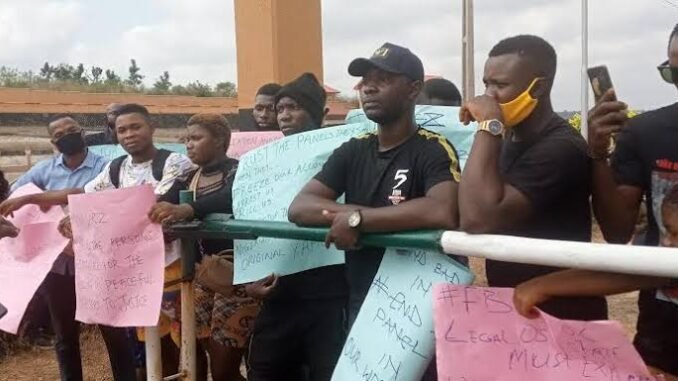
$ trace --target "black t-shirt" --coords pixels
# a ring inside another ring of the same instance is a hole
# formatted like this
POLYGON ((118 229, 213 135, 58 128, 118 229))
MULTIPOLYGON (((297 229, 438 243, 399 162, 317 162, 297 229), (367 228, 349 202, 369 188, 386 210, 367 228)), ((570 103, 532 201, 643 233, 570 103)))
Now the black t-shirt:
MULTIPOLYGON (((528 141, 513 141, 510 137, 505 139, 500 156, 500 172, 503 180, 518 190, 529 199, 534 213, 529 220, 511 229, 496 233, 540 239, 577 241, 591 242, 591 219, 590 196, 591 192, 590 161, 587 155, 587 146, 585 140, 563 119, 554 114, 550 121, 535 139, 528 141)), ((588 320, 604 319, 608 316, 605 299, 601 297, 587 297, 585 298, 558 298, 539 306, 545 311, 560 318, 588 320)), ((552 267, 511 263, 488 260, 486 266, 489 285, 495 287, 514 287, 527 280, 558 270, 552 267)))
MULTIPOLYGON (((657 246, 665 229, 661 219, 661 206, 664 196, 674 187, 678 186, 678 103, 633 117, 617 136, 616 147, 612 160, 612 165, 619 184, 629 185, 641 188, 645 192, 648 221, 648 229, 644 244, 651 246, 657 246)), ((658 298, 657 290, 641 291, 639 302, 639 313, 635 344, 647 364, 678 375, 678 305, 658 298)))
MULTIPOLYGON (((351 139, 335 150, 321 170, 314 178, 332 189, 339 195, 344 194, 346 203, 373 207, 383 207, 395 205, 416 198, 424 197, 431 187, 446 181, 460 181, 460 171, 457 153, 449 141, 441 135, 419 127, 413 136, 396 148, 380 152, 378 138, 374 133, 351 139)), ((381 262, 384 249, 367 248, 360 250, 346 252, 346 272, 352 305, 360 304, 366 295, 381 262)))

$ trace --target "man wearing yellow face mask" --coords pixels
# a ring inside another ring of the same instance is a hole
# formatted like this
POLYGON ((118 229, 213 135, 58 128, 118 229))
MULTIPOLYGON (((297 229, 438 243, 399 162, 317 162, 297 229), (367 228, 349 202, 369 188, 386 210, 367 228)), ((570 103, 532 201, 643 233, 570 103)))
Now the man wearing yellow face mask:
MULTIPOLYGON (((557 58, 553 47, 543 39, 535 36, 522 35, 502 40, 490 51, 484 72, 485 94, 463 104, 459 118, 466 124, 472 121, 478 121, 478 131, 460 183, 459 202, 461 229, 470 233, 488 233, 556 240, 591 241, 591 216, 589 199, 591 194, 590 165, 585 140, 563 119, 557 116, 552 109, 550 94, 556 71, 557 58)), ((607 319, 607 307, 603 297, 578 297, 574 298, 555 298, 539 306, 546 312, 560 318, 584 320, 607 319)), ((520 283, 557 270, 549 267, 493 261, 488 260, 486 266, 488 285, 498 287, 514 287, 520 283)))

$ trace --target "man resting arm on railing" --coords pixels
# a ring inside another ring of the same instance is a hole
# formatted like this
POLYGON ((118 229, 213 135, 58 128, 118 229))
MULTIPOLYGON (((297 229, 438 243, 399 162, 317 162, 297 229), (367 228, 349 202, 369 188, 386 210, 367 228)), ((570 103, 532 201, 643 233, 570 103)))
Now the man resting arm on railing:
POLYGON ((414 121, 415 101, 422 87, 423 69, 420 60, 407 49, 386 43, 371 59, 356 59, 349 67, 349 73, 362 78, 360 91, 364 110, 368 118, 378 124, 378 132, 351 139, 334 151, 318 174, 302 189, 289 208, 289 220, 299 225, 310 226, 331 226, 326 241, 327 247, 333 242, 337 248, 347 250, 346 268, 350 294, 350 322, 355 318, 380 263, 385 249, 372 248, 360 249, 361 232, 387 232, 423 229, 456 229, 458 225, 457 190, 460 172, 456 151, 444 137, 420 127, 414 121), (345 195, 346 205, 335 202, 341 195, 345 195))

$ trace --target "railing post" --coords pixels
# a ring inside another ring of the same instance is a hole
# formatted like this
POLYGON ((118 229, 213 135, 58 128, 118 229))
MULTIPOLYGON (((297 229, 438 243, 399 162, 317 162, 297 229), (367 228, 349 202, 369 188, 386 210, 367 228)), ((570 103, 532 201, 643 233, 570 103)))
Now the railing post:
MULTIPOLYGON (((189 381, 196 381, 197 357, 196 321, 195 312, 194 289, 195 262, 198 260, 194 239, 181 238, 181 258, 182 272, 181 295, 181 365, 180 369, 184 376, 183 379, 189 381)), ((180 194, 180 203, 186 203, 192 201, 194 196, 193 191, 182 191, 180 194)))
POLYGON ((144 328, 146 359, 146 363, 147 381, 163 381, 162 371, 161 348, 161 341, 159 333, 159 328, 157 327, 148 327, 144 328))

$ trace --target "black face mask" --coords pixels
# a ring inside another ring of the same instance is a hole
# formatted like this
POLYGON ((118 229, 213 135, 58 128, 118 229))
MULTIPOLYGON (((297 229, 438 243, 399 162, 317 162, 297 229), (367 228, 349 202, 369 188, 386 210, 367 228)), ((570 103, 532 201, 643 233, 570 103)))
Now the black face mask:
POLYGON ((85 142, 81 132, 75 133, 70 133, 63 136, 58 140, 55 143, 56 146, 61 153, 68 156, 78 153, 83 152, 85 148, 85 142))

